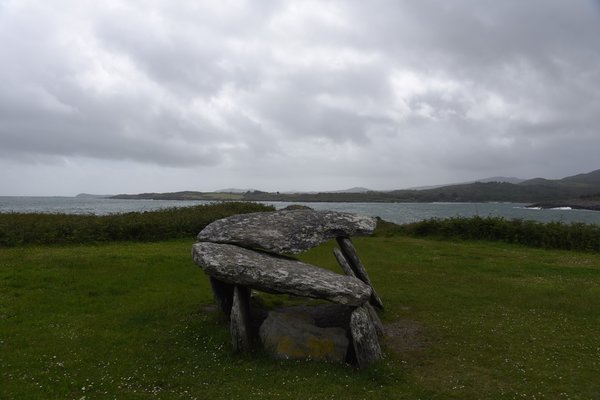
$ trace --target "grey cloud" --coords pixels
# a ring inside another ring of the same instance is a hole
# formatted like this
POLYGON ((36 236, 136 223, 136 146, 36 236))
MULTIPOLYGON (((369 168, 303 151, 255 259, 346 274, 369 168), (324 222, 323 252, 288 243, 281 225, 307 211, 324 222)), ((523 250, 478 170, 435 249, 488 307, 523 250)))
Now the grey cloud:
POLYGON ((94 32, 99 41, 108 49, 128 56, 145 73, 152 79, 181 94, 198 95, 214 93, 225 83, 232 82, 239 86, 245 87, 257 82, 261 73, 260 65, 244 52, 244 42, 252 40, 256 32, 260 32, 263 19, 268 19, 271 12, 266 2, 261 2, 262 6, 247 3, 238 9, 221 9, 221 12, 211 12, 193 2, 185 3, 180 7, 174 7, 168 3, 156 3, 143 13, 136 9, 128 9, 126 13, 112 11, 103 13, 94 25, 94 32), (233 42, 238 43, 238 48, 234 47, 233 42))
POLYGON ((4 82, 0 97, 0 153, 3 159, 28 163, 80 157, 109 162, 119 160, 190 170, 210 170, 239 181, 220 185, 249 187, 258 176, 272 176, 274 186, 289 176, 300 182, 310 182, 311 176, 372 187, 369 181, 388 188, 431 183, 431 179, 471 179, 489 171, 489 175, 544 175, 545 169, 567 174, 599 168, 590 149, 600 148, 600 70, 600 6, 594 1, 419 1, 248 2, 200 3, 193 1, 174 3, 155 1, 143 9, 131 3, 90 4, 65 0, 52 5, 42 2, 0 3, 0 79, 4 82))

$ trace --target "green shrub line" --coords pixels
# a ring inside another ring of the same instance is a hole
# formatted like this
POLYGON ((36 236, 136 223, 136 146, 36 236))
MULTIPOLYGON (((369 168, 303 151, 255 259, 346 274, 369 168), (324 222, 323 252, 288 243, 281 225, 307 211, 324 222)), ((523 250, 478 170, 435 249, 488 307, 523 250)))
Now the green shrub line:
MULTIPOLYGON (((156 211, 103 215, 44 214, 40 213, 0 213, 0 247, 12 247, 30 245, 82 244, 86 243, 120 241, 157 241, 195 236, 201 230, 212 221, 236 214, 264 211, 273 211, 274 207, 258 203, 246 202, 220 202, 189 207, 171 208, 156 211)), ((566 224, 559 222, 544 223, 526 220, 476 216, 474 217, 456 217, 444 219, 430 219, 414 223, 399 225, 379 219, 376 236, 389 236, 400 235, 418 237, 436 237, 446 239, 479 240, 498 241, 542 248, 600 252, 600 226, 581 223, 566 224)))
POLYGON ((383 236, 404 235, 416 237, 436 237, 446 239, 451 238, 469 240, 475 240, 498 241, 548 249, 560 249, 596 252, 600 251, 600 226, 582 223, 575 223, 567 224, 560 222, 543 223, 534 221, 517 219, 505 219, 501 217, 476 217, 456 217, 444 219, 430 219, 410 224, 398 225, 384 221, 380 221, 376 234, 383 236))
POLYGON ((272 206, 247 202, 223 202, 189 207, 171 208, 156 211, 103 215, 42 214, 38 213, 0 213, 0 247, 13 247, 26 245, 55 244, 76 244, 117 241, 157 241, 176 238, 193 237, 209 223, 218 219, 236 214, 275 210, 272 206))

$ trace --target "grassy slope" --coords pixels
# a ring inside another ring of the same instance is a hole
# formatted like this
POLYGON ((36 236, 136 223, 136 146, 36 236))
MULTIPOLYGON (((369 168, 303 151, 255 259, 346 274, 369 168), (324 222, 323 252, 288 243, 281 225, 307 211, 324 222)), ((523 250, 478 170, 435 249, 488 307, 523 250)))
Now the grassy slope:
MULTIPOLYGON (((255 357, 231 355, 226 327, 218 317, 200 305, 212 303, 206 277, 190 260, 191 240, 56 247, 26 247, 0 250, 0 398, 195 398, 204 399, 235 398, 344 398, 348 399, 377 398, 550 398, 597 398, 600 388, 596 373, 600 368, 600 255, 534 249, 495 243, 439 241, 397 237, 357 239, 356 245, 387 308, 382 315, 384 322, 410 320, 420 327, 424 349, 392 354, 370 370, 355 371, 345 366, 300 362, 275 362, 259 354, 255 357)), ((336 269, 329 242, 303 256, 306 261, 336 269)))

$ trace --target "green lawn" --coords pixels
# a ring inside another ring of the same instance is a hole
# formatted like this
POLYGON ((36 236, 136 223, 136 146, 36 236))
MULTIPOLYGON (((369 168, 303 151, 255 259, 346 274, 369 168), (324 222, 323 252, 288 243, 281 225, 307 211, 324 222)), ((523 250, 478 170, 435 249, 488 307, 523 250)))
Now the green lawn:
MULTIPOLYGON (((213 303, 206 276, 190 259, 191 239, 149 243, 127 243, 73 246, 22 247, 0 250, 0 399, 131 399, 141 398, 254 399, 365 399, 600 399, 600 258, 598 254, 542 250, 498 243, 437 241, 398 236, 357 239, 355 244, 387 309, 382 314, 383 323, 412 329, 404 342, 398 338, 386 342, 386 359, 370 369, 357 371, 348 366, 320 363, 272 361, 262 354, 242 356, 231 354, 227 326, 206 305, 213 303)), ((302 256, 302 260, 338 270, 329 243, 302 256)))

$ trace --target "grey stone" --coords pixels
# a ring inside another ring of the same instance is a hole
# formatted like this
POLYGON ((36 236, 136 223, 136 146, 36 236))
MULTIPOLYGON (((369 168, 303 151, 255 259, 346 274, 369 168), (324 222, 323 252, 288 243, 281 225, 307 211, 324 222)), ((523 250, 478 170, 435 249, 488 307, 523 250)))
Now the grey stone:
POLYGON ((278 253, 297 254, 339 236, 371 235, 376 227, 376 219, 371 217, 331 211, 318 211, 307 209, 287 210, 236 215, 215 221, 204 228, 198 235, 198 241, 233 244, 248 248, 260 249, 278 253))
MULTIPOLYGON (((374 327, 378 336, 383 336, 384 332, 384 328, 382 323, 375 309, 369 303, 365 304, 365 305, 374 327)), ((347 260, 339 248, 334 248, 333 251, 336 259, 344 272, 349 276, 355 277, 355 275, 347 260)))
POLYGON ((333 249, 333 250, 335 258, 345 274, 348 276, 356 277, 356 276, 350 265, 340 249, 336 248, 333 249))
POLYGON ((230 329, 233 351, 236 352, 245 352, 252 349, 252 345, 250 313, 250 307, 249 303, 250 299, 250 290, 247 288, 242 286, 236 285, 233 292, 233 299, 230 317, 230 329))
POLYGON ((370 365, 382 358, 382 354, 375 329, 368 314, 366 307, 358 307, 352 313, 350 321, 350 333, 352 338, 353 346, 358 366, 363 367, 370 365))
POLYGON ((385 333, 385 329, 381 320, 375 309, 371 304, 367 303, 363 306, 365 306, 370 318, 376 333, 378 337, 382 337, 385 333))
POLYGON ((226 283, 245 286, 268 292, 289 294, 307 297, 323 299, 341 304, 359 306, 367 302, 371 295, 371 288, 356 278, 339 274, 295 260, 245 249, 233 245, 204 242, 193 244, 192 254, 194 261, 210 276, 226 283))
POLYGON ((275 357, 282 359, 306 359, 335 362, 344 362, 349 344, 345 329, 332 327, 322 328, 315 325, 314 321, 309 314, 291 310, 271 311, 267 318, 260 327, 260 337, 265 349, 275 357))
POLYGON ((373 305, 379 308, 383 309, 383 303, 373 287, 367 272, 354 247, 349 237, 337 237, 336 239, 344 256, 356 277, 371 287, 372 291, 370 302, 373 305))

